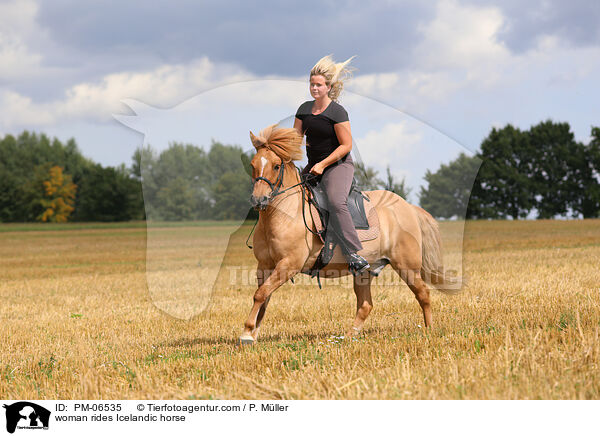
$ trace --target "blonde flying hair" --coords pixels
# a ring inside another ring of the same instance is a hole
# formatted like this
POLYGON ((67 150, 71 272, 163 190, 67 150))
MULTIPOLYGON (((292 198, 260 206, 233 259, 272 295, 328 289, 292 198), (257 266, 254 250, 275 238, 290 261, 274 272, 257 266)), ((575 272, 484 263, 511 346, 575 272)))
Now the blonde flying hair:
POLYGON ((327 55, 319 60, 310 71, 310 77, 317 75, 321 75, 325 78, 326 84, 331 86, 328 96, 336 102, 343 88, 345 81, 350 78, 352 69, 346 66, 356 56, 353 56, 345 61, 340 63, 335 63, 330 55, 327 55))

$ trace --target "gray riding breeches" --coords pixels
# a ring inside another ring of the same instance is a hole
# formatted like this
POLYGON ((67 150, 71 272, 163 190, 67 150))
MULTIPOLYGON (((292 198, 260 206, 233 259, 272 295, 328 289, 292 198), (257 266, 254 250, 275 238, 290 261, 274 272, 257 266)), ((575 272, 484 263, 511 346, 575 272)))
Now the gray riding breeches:
MULTIPOLYGON (((342 251, 346 254, 355 253, 363 248, 356 231, 352 218, 348 209, 347 198, 350 191, 354 173, 354 166, 352 161, 345 161, 326 168, 321 178, 321 183, 327 195, 328 200, 329 218, 330 222, 338 236, 341 236, 342 251)), ((301 173, 308 174, 311 168, 308 164, 301 173)))

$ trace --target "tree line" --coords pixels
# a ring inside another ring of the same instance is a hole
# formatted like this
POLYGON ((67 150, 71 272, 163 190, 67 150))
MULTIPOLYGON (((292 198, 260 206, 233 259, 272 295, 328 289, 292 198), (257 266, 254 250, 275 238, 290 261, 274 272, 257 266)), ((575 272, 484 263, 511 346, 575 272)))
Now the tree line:
POLYGON ((56 222, 73 221, 119 221, 145 218, 140 183, 131 177, 130 170, 123 165, 119 167, 104 167, 84 157, 79 150, 75 141, 71 139, 64 144, 56 138, 52 140, 43 134, 37 134, 26 131, 16 137, 7 134, 0 142, 0 222, 19 222, 42 221, 56 222))
POLYGON ((252 188, 249 177, 246 173, 241 156, 244 152, 241 147, 226 145, 213 141, 208 151, 191 144, 174 143, 160 153, 150 147, 138 149, 134 152, 132 173, 135 179, 143 184, 144 196, 148 218, 154 220, 213 220, 243 219, 247 215, 250 208, 249 200, 252 188))
MULTIPOLYGON (((207 150, 191 144, 174 143, 160 153, 150 147, 136 149, 130 166, 104 167, 84 157, 73 138, 64 143, 46 136, 25 131, 17 137, 6 135, 0 142, 0 222, 54 221, 195 220, 225 220, 256 216, 256 212, 250 211, 249 198, 252 189, 242 156, 244 152, 241 147, 213 142, 207 150)), ((427 184, 418 193, 420 205, 438 218, 503 219, 570 217, 599 217, 600 210, 600 128, 592 127, 590 143, 586 144, 576 141, 568 123, 545 121, 523 131, 510 125, 492 129, 474 156, 462 154, 436 171, 427 171, 424 177, 427 184)), ((357 162, 355 173, 358 186, 363 189, 388 189, 406 198, 411 191, 403 179, 398 181, 387 166, 385 176, 380 178, 378 172, 357 162)))
POLYGON ((55 138, 51 140, 48 136, 25 131, 17 137, 6 135, 0 142, 0 222, 14 222, 115 221, 140 220, 148 218, 156 220, 175 220, 230 219, 247 216, 251 185, 240 160, 241 148, 213 142, 208 152, 194 145, 175 143, 160 153, 150 148, 138 148, 134 153, 131 166, 105 167, 84 157, 73 138, 64 143, 55 138))
MULTIPOLYGON (((244 152, 241 147, 213 142, 207 150, 191 144, 174 143, 160 153, 151 147, 139 148, 133 154, 131 166, 104 167, 84 157, 73 139, 63 143, 57 139, 50 139, 45 135, 26 131, 17 137, 6 135, 0 142, 0 222, 19 222, 42 221, 53 222, 76 221, 117 221, 149 219, 162 221, 243 219, 247 216, 256 217, 258 213, 250 209, 249 200, 252 188, 245 163, 250 159, 241 159, 244 152)), ((358 166, 356 173, 359 185, 372 189, 388 189, 405 196, 410 192, 403 181, 397 182, 387 168, 387 178, 380 180, 372 169, 358 166)), ((245 152, 248 158, 252 158, 252 152, 245 152)))
POLYGON ((506 219, 572 217, 592 218, 600 216, 600 127, 591 127, 591 139, 587 145, 576 141, 568 123, 546 120, 526 130, 521 130, 509 124, 502 128, 493 128, 481 144, 479 152, 472 156, 462 154, 450 163, 442 165, 436 172, 427 171, 425 178, 428 186, 420 188, 420 205, 437 217, 445 218, 456 217, 474 219, 506 219))

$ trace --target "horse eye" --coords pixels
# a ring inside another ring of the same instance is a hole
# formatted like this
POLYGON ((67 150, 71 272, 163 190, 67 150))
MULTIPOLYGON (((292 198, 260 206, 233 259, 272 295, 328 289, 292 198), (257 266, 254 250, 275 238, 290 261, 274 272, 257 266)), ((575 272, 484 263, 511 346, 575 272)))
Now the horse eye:
POLYGON ((275 171, 276 170, 279 170, 280 169, 280 165, 278 164, 274 166, 275 171))

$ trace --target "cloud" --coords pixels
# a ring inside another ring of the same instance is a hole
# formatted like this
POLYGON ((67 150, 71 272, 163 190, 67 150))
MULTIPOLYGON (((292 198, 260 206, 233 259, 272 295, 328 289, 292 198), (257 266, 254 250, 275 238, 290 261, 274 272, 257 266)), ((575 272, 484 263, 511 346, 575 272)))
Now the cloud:
POLYGON ((454 92, 464 85, 461 80, 457 80, 451 72, 431 72, 424 70, 412 70, 393 73, 371 74, 357 76, 348 84, 348 89, 355 93, 379 100, 384 103, 391 104, 407 112, 415 114, 424 111, 433 104, 444 101, 454 92))
POLYGON ((502 54, 502 49, 515 53, 522 53, 536 48, 540 40, 547 36, 556 36, 571 46, 596 45, 600 42, 600 3, 587 0, 540 0, 524 3, 514 0, 466 0, 422 2, 412 0, 373 2, 369 3, 352 0, 341 2, 306 1, 290 15, 288 7, 275 0, 264 0, 259 8, 248 2, 229 0, 211 3, 182 0, 173 8, 167 0, 149 2, 141 0, 121 1, 83 2, 75 0, 55 0, 39 3, 38 28, 45 30, 63 52, 65 63, 77 60, 91 67, 86 70, 91 75, 94 69, 106 73, 106 64, 118 70, 148 69, 159 64, 180 64, 205 56, 218 63, 236 63, 255 75, 278 75, 293 76, 306 72, 319 57, 326 53, 334 53, 339 59, 358 54, 355 63, 361 74, 414 70, 418 63, 427 61, 433 69, 441 58, 446 66, 454 61, 461 65, 469 58, 488 58, 502 54), (319 32, 309 32, 306 26, 307 22, 319 32))
POLYGON ((25 44, 21 41, 17 39, 8 37, 0 33, 0 81, 6 81, 11 80, 25 76, 32 76, 39 66, 41 59, 41 55, 30 52, 25 44))
POLYGON ((390 123, 377 130, 371 130, 359 138, 355 138, 356 143, 360 147, 361 155, 366 158, 376 160, 377 157, 384 155, 389 157, 393 156, 399 158, 412 156, 416 153, 417 147, 422 142, 422 135, 420 131, 411 129, 406 121, 395 123, 390 123))
POLYGON ((54 108, 50 105, 44 104, 36 104, 29 98, 11 91, 0 91, 0 126, 4 129, 9 130, 16 126, 22 126, 28 128, 32 126, 42 126, 54 123, 57 119, 57 114, 53 112, 54 108))
POLYGON ((437 4, 435 15, 430 21, 419 23, 418 27, 422 40, 415 46, 413 61, 410 67, 393 73, 373 74, 358 77, 351 86, 353 91, 364 95, 375 96, 389 102, 394 100, 403 102, 402 108, 419 112, 426 110, 430 105, 443 101, 460 90, 474 86, 478 87, 494 85, 503 79, 503 66, 511 62, 511 52, 496 38, 505 21, 500 10, 494 7, 465 6, 454 0, 440 0, 437 4))
POLYGON ((431 71, 444 70, 448 68, 458 68, 470 71, 492 64, 500 63, 509 57, 509 52, 497 38, 497 34, 502 27, 505 18, 497 7, 484 7, 464 6, 454 0, 440 0, 437 5, 437 13, 433 20, 420 26, 424 38, 417 48, 417 60, 419 67, 431 71))
POLYGON ((119 108, 119 101, 124 98, 135 98, 157 106, 168 106, 176 104, 197 93, 225 82, 248 80, 253 77, 244 71, 228 65, 216 65, 205 57, 196 60, 186 65, 164 65, 146 72, 128 72, 109 74, 98 83, 84 83, 76 85, 67 91, 65 104, 66 112, 98 117, 103 120, 119 108))
POLYGON ((507 19, 498 36, 514 53, 524 53, 537 47, 541 39, 548 37, 555 37, 561 40, 565 46, 584 48, 600 45, 600 28, 598 24, 600 20, 600 3, 586 0, 574 0, 567 2, 560 0, 544 0, 534 3, 528 2, 526 8, 522 2, 514 0, 507 0, 500 2, 495 2, 507 19))
MULTIPOLYGON (((209 7, 186 1, 177 8, 152 3, 107 1, 91 4, 68 0, 36 4, 33 0, 0 4, 0 129, 5 132, 40 127, 49 132, 58 123, 66 129, 75 122, 98 126, 111 120, 111 114, 123 111, 120 101, 130 97, 161 108, 174 106, 197 94, 226 84, 265 79, 306 82, 308 69, 319 55, 332 52, 338 60, 357 53, 355 77, 348 83, 347 90, 387 104, 428 123, 475 150, 492 121, 534 123, 551 116, 581 124, 587 136, 596 91, 592 81, 600 69, 600 48, 591 43, 578 47, 575 38, 563 39, 583 12, 569 12, 561 5, 566 21, 533 3, 524 10, 523 17, 539 9, 540 17, 526 18, 536 26, 525 51, 515 50, 508 35, 520 35, 516 1, 503 2, 443 0, 423 6, 409 2, 384 2, 368 5, 350 0, 343 8, 327 2, 318 2, 321 14, 313 18, 310 5, 292 16, 277 3, 269 2, 258 8, 231 1, 209 7), (302 17, 310 17, 313 24, 324 29, 323 35, 315 36, 306 30, 302 17), (551 14, 556 25, 543 25, 551 14)), ((283 100, 292 108, 298 93, 290 94, 285 86, 251 87, 235 101, 253 107, 253 99, 269 103, 283 100)), ((342 102, 354 102, 350 93, 342 96, 342 102)))
POLYGON ((35 18, 37 11, 37 6, 34 1, 25 0, 20 2, 13 1, 0 4, 0 83, 25 76, 31 77, 36 75, 36 71, 39 67, 42 56, 30 50, 27 44, 27 39, 35 29, 35 18))
POLYGON ((414 185, 418 183, 412 174, 411 167, 407 163, 419 158, 419 151, 422 147, 423 131, 426 127, 412 125, 406 121, 395 123, 388 123, 379 129, 369 131, 364 135, 355 139, 357 149, 353 153, 360 156, 361 160, 368 166, 374 167, 378 172, 380 178, 385 176, 385 168, 384 161, 390 167, 392 174, 400 180, 404 178, 414 185))
MULTIPOLYGON (((348 88, 357 93, 373 97, 419 116, 436 106, 472 96, 478 99, 481 94, 498 92, 508 98, 511 93, 518 93, 542 85, 552 86, 554 92, 561 88, 576 86, 580 81, 588 80, 598 71, 600 47, 594 46, 572 47, 558 36, 540 34, 527 52, 512 52, 502 38, 510 19, 499 6, 451 0, 440 0, 437 4, 434 17, 428 21, 421 22, 418 27, 422 37, 414 52, 414 59, 409 68, 391 73, 372 74, 357 76, 348 88)), ((527 98, 526 95, 512 98, 527 98)))
POLYGON ((205 56, 218 63, 236 63, 256 75, 281 75, 292 76, 308 72, 311 66, 324 54, 333 53, 341 59, 358 54, 357 65, 363 73, 396 70, 410 64, 410 50, 419 38, 416 23, 430 16, 432 7, 426 2, 404 1, 367 3, 354 0, 343 2, 325 2, 318 0, 308 0, 290 13, 289 6, 275 0, 265 0, 258 6, 250 2, 227 0, 216 2, 179 1, 176 8, 166 0, 149 2, 141 0, 121 1, 83 2, 75 0, 54 0, 40 3, 39 22, 61 46, 67 47, 87 59, 114 53, 120 56, 139 56, 139 52, 152 54, 160 63, 177 64, 205 56))
MULTIPOLYGON (((196 95, 227 84, 266 79, 306 83, 306 77, 256 76, 239 66, 232 64, 217 63, 204 57, 185 64, 162 65, 145 71, 131 71, 108 74, 97 81, 76 83, 70 87, 58 98, 50 101, 38 102, 26 95, 12 91, 0 92, 0 121, 6 129, 21 126, 45 126, 70 120, 86 120, 96 122, 105 122, 111 119, 111 114, 121 112, 123 108, 120 101, 129 98, 139 100, 150 105, 164 108, 174 106, 196 95)), ((416 71, 403 73, 364 74, 355 76, 347 90, 368 97, 386 96, 383 101, 393 101, 403 96, 407 106, 425 108, 432 102, 445 98, 454 88, 444 73, 432 73, 416 71)), ((267 104, 287 102, 293 106, 298 98, 297 93, 289 94, 287 85, 262 87, 259 83, 256 87, 247 87, 243 95, 236 96, 236 101, 240 104, 252 103, 256 98, 267 104)), ((310 98, 306 84, 306 99, 310 98)), ((352 100, 351 95, 343 97, 352 100)))
POLYGON ((232 65, 216 64, 205 58, 201 58, 184 65, 163 65, 148 71, 140 72, 124 72, 109 74, 97 82, 91 83, 83 82, 70 87, 61 98, 50 102, 36 103, 29 97, 10 91, 0 92, 0 122, 4 127, 25 126, 42 126, 64 121, 83 119, 99 122, 111 120, 111 114, 123 110, 120 101, 125 98, 135 98, 152 105, 164 107, 174 105, 202 91, 227 83, 249 80, 254 77, 243 70, 232 65))
POLYGON ((38 10, 38 6, 34 0, 11 0, 0 3, 0 29, 3 34, 12 35, 17 35, 20 37, 29 37, 35 30, 35 19, 38 10))

